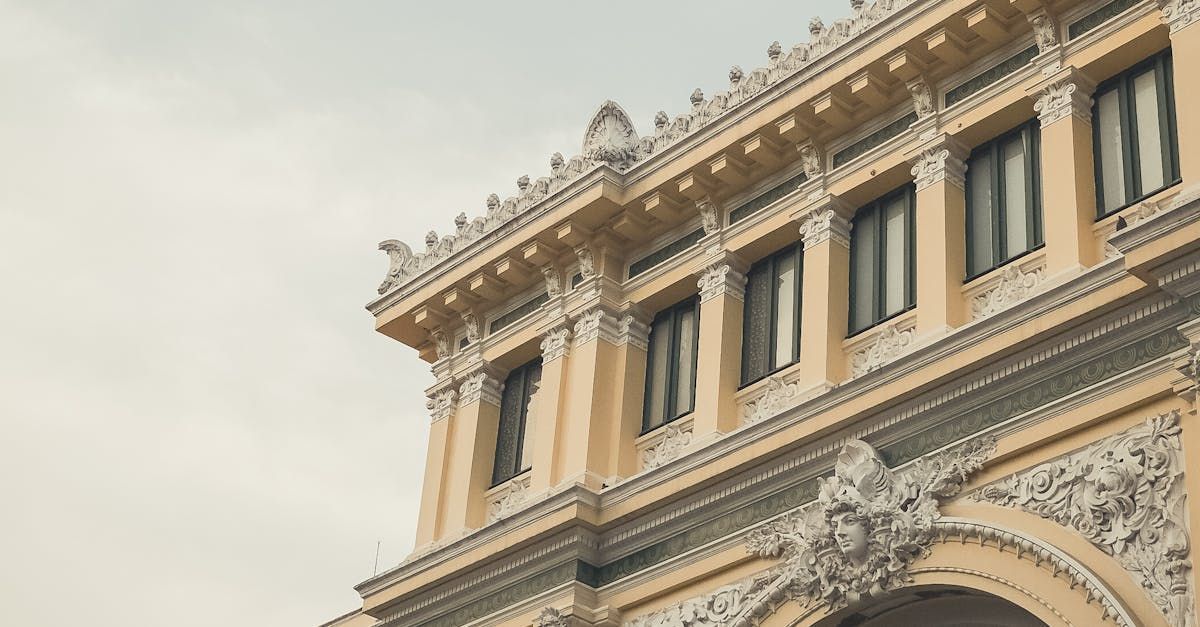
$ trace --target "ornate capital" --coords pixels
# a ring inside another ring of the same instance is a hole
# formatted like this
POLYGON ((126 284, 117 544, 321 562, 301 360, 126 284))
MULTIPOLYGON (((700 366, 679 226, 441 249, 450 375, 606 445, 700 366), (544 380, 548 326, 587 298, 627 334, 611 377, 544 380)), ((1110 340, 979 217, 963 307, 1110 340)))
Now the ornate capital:
POLYGON ((427 409, 431 412, 432 421, 437 422, 446 418, 453 414, 457 407, 458 393, 450 387, 437 392, 427 399, 426 404, 427 409))
POLYGON ((954 140, 947 135, 935 144, 924 148, 911 159, 913 165, 910 171, 914 178, 916 188, 918 192, 938 182, 945 181, 961 189, 965 189, 965 175, 966 167, 964 162, 965 150, 961 149, 954 140))
POLYGON ((812 210, 803 218, 799 231, 802 237, 805 250, 810 249, 826 241, 830 240, 844 247, 848 248, 850 244, 850 234, 851 226, 848 220, 833 209, 825 207, 812 210))
POLYGON ((1169 32, 1173 35, 1191 24, 1200 22, 1200 0, 1158 0, 1158 4, 1162 14, 1162 18, 1169 28, 1169 32))
POLYGON ((627 343, 637 347, 643 350, 648 350, 649 325, 638 317, 631 313, 627 313, 620 318, 617 327, 617 345, 619 346, 627 343))
POLYGON ((1092 104, 1091 94, 1094 88, 1093 82, 1075 68, 1066 67, 1029 94, 1036 98, 1034 105, 1042 128, 1073 115, 1082 121, 1090 124, 1092 104))
POLYGON ((697 282, 702 303, 719 296, 728 295, 740 301, 744 299, 746 278, 744 274, 732 268, 729 263, 717 263, 708 266, 705 270, 698 274, 699 278, 697 282))
POLYGON ((1019 509, 1053 521, 1081 535, 1099 549, 1114 557, 1147 591, 1171 625, 1192 626, 1196 625, 1186 514, 1180 416, 1177 410, 1150 418, 1141 425, 1095 443, 1087 448, 1051 461, 985 487, 972 496, 977 500, 1019 509))
POLYGON ((488 367, 482 367, 467 375, 459 389, 459 400, 460 406, 478 402, 485 402, 499 407, 501 401, 501 389, 500 382, 488 367))
POLYGON ((542 352, 543 365, 557 359, 564 357, 568 354, 571 336, 571 330, 565 325, 553 329, 546 333, 540 345, 542 352))
POLYGON ((611 344, 619 344, 619 325, 616 317, 599 306, 585 311, 577 321, 574 328, 574 344, 578 346, 600 338, 611 344))

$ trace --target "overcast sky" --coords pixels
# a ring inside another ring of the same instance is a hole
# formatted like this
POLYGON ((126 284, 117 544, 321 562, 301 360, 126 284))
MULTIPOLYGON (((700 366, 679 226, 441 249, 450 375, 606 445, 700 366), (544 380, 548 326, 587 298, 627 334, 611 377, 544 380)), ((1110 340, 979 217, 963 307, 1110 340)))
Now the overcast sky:
POLYGON ((848 14, 848 1, 731 3, 667 2, 402 2, 250 3, 155 1, 0 2, 0 432, 0 624, 18 626, 313 626, 357 606, 352 586, 372 575, 377 540, 382 542, 380 570, 394 566, 411 550, 429 420, 422 391, 433 379, 414 351, 373 332, 366 304, 387 269, 377 241, 394 237, 418 245, 429 228, 448 231, 457 212, 480 215, 489 192, 510 195, 520 174, 546 175, 550 153, 576 154, 591 112, 607 97, 619 101, 646 134, 655 111, 683 112, 692 89, 723 90, 730 65, 761 66, 769 43, 806 41, 808 19, 848 14))

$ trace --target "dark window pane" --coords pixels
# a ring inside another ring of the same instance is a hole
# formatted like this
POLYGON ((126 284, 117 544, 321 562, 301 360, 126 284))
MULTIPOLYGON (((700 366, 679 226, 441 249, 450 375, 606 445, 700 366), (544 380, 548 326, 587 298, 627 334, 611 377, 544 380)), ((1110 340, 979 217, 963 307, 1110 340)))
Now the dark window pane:
POLYGON ((771 265, 769 261, 753 267, 748 274, 747 280, 743 343, 743 383, 755 380, 765 375, 771 369, 769 361, 770 353, 769 349, 771 316, 771 265))

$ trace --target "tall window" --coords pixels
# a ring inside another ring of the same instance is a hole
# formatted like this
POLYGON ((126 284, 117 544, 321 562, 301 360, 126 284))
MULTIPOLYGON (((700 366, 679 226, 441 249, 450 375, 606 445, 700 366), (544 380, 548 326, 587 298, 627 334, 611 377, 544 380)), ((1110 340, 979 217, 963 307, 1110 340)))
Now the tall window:
POLYGON ((853 221, 851 237, 850 334, 857 333, 915 305, 915 290, 913 254, 915 246, 914 215, 915 186, 907 185, 877 200, 858 210, 853 221))
POLYGON ((693 410, 697 356, 699 305, 697 297, 693 297, 657 314, 652 323, 649 336, 649 349, 643 427, 647 431, 685 415, 693 410))
POLYGON ((1098 210, 1101 217, 1139 201, 1180 180, 1177 137, 1172 79, 1172 58, 1168 49, 1099 85, 1094 98, 1093 125, 1098 210))
POLYGON ((532 420, 537 414, 531 411, 540 382, 542 365, 538 359, 513 370, 506 379, 502 393, 496 451, 492 479, 493 485, 504 482, 529 469, 534 429, 532 420))
POLYGON ((973 150, 967 164, 967 277, 977 276, 1043 244, 1041 205, 1040 154, 1040 130, 1036 119, 973 150))
POLYGON ((796 243, 758 262, 751 267, 747 277, 743 339, 742 384, 751 383, 798 360, 799 346, 802 262, 801 244, 796 243))

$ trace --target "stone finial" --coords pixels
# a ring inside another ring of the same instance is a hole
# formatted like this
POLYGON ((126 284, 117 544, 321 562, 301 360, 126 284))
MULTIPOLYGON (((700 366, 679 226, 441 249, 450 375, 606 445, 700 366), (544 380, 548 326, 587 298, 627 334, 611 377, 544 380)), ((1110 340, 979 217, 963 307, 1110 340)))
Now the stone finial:
POLYGON ((820 36, 824 30, 824 26, 820 17, 816 16, 810 19, 808 28, 811 35, 814 39, 820 36))
POLYGON ((565 162, 563 155, 559 152, 554 152, 550 158, 550 167, 553 175, 558 176, 564 168, 565 162))
POLYGON ((729 71, 728 76, 731 85, 735 86, 740 83, 744 76, 744 71, 737 65, 733 65, 729 71))
POLYGON ((782 48, 779 41, 773 41, 767 49, 767 53, 769 60, 773 62, 777 60, 780 56, 782 52, 782 48))
POLYGON ((530 184, 530 179, 528 175, 523 175, 517 179, 517 186, 520 192, 523 193, 527 190, 530 184))
POLYGON ((850 4, 852 11, 858 13, 862 8, 865 0, 850 0, 850 4))
POLYGON ((435 230, 430 230, 425 237, 425 242, 427 250, 430 251, 436 247, 438 240, 438 236, 435 230))
POLYGON ((665 112, 661 110, 655 114, 653 124, 657 131, 664 129, 669 122, 669 118, 665 112))
POLYGON ((700 88, 696 88, 690 95, 689 99, 693 107, 697 107, 701 105, 704 101, 704 94, 700 88))
POLYGON ((497 194, 492 193, 487 196, 486 203, 486 207, 489 213, 494 213, 500 206, 500 200, 497 194))
POLYGON ((467 221, 467 217, 465 212, 461 212, 455 217, 454 221, 455 225, 458 230, 465 228, 467 221))
POLYGON ((615 168, 623 170, 631 167, 641 156, 639 152, 640 137, 626 112, 614 101, 609 100, 602 104, 588 125, 583 142, 582 153, 585 158, 606 163, 615 168))

